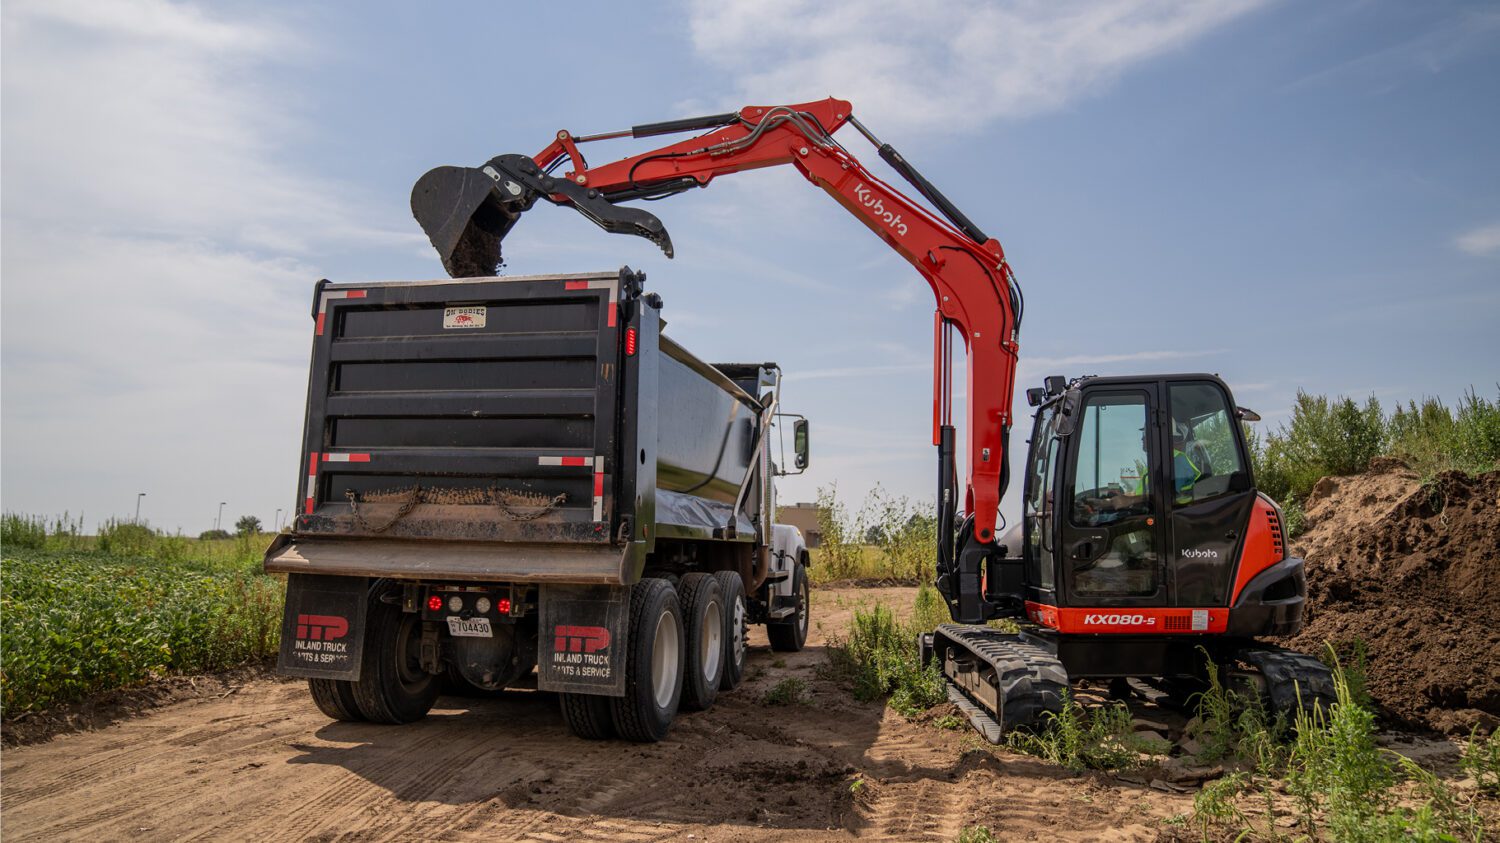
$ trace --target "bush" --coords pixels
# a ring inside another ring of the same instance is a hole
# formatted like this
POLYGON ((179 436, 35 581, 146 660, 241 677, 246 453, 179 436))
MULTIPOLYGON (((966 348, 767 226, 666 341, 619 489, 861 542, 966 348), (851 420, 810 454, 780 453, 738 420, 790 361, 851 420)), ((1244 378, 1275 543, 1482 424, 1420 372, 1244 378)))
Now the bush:
POLYGON ((231 538, 230 534, 226 531, 221 529, 211 529, 201 532, 198 537, 200 541, 208 541, 225 540, 231 538))
POLYGON ((799 678, 791 677, 779 682, 763 695, 762 702, 767 705, 782 706, 807 703, 807 683, 799 678))
POLYGON ((1086 769, 1117 770, 1137 765, 1142 753, 1163 754, 1168 747, 1149 744, 1135 735, 1129 710, 1123 703, 1113 703, 1086 710, 1065 690, 1062 711, 1046 712, 1039 728, 1013 730, 1007 734, 1007 743, 1012 748, 1047 760, 1079 773, 1086 769))
POLYGON ((822 538, 818 550, 817 571, 831 581, 852 578, 859 572, 863 549, 858 540, 859 532, 856 525, 851 524, 846 509, 837 496, 837 485, 818 488, 816 500, 818 523, 822 538))
POLYGON ((37 517, 6 512, 0 520, 0 546, 8 551, 15 549, 41 549, 45 544, 47 536, 44 520, 37 517))
MULTIPOLYGON (((857 699, 868 701, 889 695, 891 707, 908 718, 946 701, 946 687, 936 663, 925 668, 920 664, 916 644, 917 634, 926 631, 918 622, 901 623, 888 607, 877 605, 869 610, 855 610, 847 638, 833 641, 829 651, 832 671, 835 676, 849 682, 857 699)), ((932 598, 923 596, 924 591, 936 593, 925 585, 918 593, 917 611, 930 614, 930 608, 923 609, 924 602, 930 603, 932 598)))
POLYGON ((163 673, 219 670, 269 657, 278 649, 284 584, 235 559, 220 563, 206 558, 163 560, 175 552, 187 556, 191 540, 175 539, 164 543, 148 530, 122 529, 117 523, 106 532, 112 547, 143 544, 148 536, 158 540, 148 548, 156 556, 99 551, 49 552, 7 550, 0 576, 0 632, 6 644, 0 654, 0 691, 7 716, 82 699, 97 693, 136 684, 163 673))

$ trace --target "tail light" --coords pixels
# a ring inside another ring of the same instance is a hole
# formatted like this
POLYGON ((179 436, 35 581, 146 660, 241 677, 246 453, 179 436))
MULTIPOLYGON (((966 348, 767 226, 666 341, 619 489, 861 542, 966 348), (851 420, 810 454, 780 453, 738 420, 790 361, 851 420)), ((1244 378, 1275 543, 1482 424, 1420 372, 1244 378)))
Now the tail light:
POLYGON ((442 597, 434 593, 427 602, 427 608, 431 611, 441 611, 443 604, 442 597))
POLYGON ((637 349, 637 330, 633 326, 626 329, 625 340, 625 351, 627 356, 635 356, 637 349))
POLYGON ((511 601, 509 598, 501 597, 496 603, 496 609, 499 614, 504 615, 509 615, 512 607, 511 601))

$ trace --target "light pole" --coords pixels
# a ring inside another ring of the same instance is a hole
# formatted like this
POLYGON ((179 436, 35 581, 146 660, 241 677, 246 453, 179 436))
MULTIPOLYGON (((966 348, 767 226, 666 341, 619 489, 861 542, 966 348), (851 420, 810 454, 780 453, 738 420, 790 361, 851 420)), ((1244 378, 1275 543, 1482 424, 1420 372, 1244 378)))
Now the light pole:
POLYGON ((139 518, 141 499, 147 494, 144 492, 139 492, 137 496, 135 515, 134 523, 139 523, 139 518))
POLYGON ((226 502, 220 502, 219 504, 218 513, 216 517, 215 526, 216 531, 221 529, 222 511, 223 508, 226 504, 226 502))
POLYGON ((276 512, 274 523, 274 531, 279 533, 280 529, 280 525, 282 509, 278 508, 276 512))

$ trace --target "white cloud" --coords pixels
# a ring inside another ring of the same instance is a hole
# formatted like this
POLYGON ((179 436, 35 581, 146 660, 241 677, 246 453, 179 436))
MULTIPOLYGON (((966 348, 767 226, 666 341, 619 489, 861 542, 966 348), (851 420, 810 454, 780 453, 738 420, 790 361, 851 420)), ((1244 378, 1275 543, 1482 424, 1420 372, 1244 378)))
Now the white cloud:
POLYGON ((317 273, 308 265, 318 250, 356 245, 405 250, 423 238, 393 216, 389 233, 369 224, 369 206, 348 188, 288 163, 290 150, 308 130, 291 86, 276 87, 274 69, 302 60, 306 45, 270 22, 229 16, 222 8, 156 0, 6 2, 3 8, 3 220, 4 490, 7 507, 44 513, 85 510, 90 524, 130 509, 137 491, 148 492, 144 514, 165 527, 204 530, 219 499, 231 501, 225 515, 253 512, 266 521, 291 498, 310 326, 306 305, 317 273))
POLYGON ((690 9, 692 42, 699 54, 733 74, 739 87, 733 102, 792 102, 834 96, 850 99, 873 126, 941 131, 975 128, 997 118, 1016 118, 1052 110, 1105 87, 1133 65, 1189 43, 1268 1, 1264 0, 998 0, 980 3, 957 0, 895 0, 876 4, 859 0, 693 0, 690 9))
POLYGON ((1460 235, 1455 238, 1455 245, 1461 250, 1474 256, 1488 256, 1493 254, 1500 253, 1500 222, 1495 222, 1475 228, 1460 235))

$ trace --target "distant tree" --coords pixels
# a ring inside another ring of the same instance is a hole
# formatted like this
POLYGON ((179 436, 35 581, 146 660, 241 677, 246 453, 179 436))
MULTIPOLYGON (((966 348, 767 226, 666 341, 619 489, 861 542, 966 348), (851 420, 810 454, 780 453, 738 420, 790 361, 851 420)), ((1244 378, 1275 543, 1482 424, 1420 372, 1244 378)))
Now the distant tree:
POLYGON ((199 539, 203 541, 226 539, 230 538, 230 533, 221 529, 210 529, 199 534, 199 539))
POLYGON ((236 524, 236 530, 237 534, 241 535, 258 534, 261 530, 261 523, 258 517, 247 515, 239 518, 236 524))

